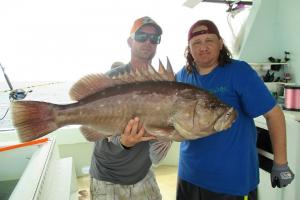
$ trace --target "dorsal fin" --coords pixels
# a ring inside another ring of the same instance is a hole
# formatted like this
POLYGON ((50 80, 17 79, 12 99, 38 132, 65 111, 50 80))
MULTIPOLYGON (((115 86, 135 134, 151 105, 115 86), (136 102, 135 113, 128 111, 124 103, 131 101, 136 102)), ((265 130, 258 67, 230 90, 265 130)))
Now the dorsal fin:
POLYGON ((175 78, 173 70, 169 60, 167 56, 167 69, 165 69, 165 68, 160 60, 159 61, 159 73, 164 79, 165 80, 171 81, 175 81, 175 78))
POLYGON ((155 75, 155 80, 158 80, 161 81, 165 79, 159 74, 160 73, 156 71, 152 65, 149 65, 148 72, 151 74, 155 75))
POLYGON ((164 80, 160 75, 160 74, 156 72, 154 68, 150 65, 148 65, 148 69, 146 70, 140 69, 136 70, 139 71, 140 75, 141 73, 142 75, 145 79, 147 81, 151 80, 154 81, 159 81, 164 80))
POLYGON ((123 82, 119 79, 115 80, 105 75, 101 74, 91 74, 85 76, 75 83, 70 90, 69 94, 72 100, 76 100, 77 101, 85 97, 95 93, 109 87, 111 87, 122 83, 123 82))
POLYGON ((165 69, 160 60, 159 61, 159 69, 158 73, 151 65, 148 66, 148 70, 142 69, 132 70, 128 72, 111 77, 103 74, 91 74, 86 76, 82 78, 73 85, 69 93, 71 99, 78 101, 90 95, 103 90, 107 88, 128 83, 138 82, 151 81, 173 81, 175 80, 173 71, 169 60, 167 60, 168 64, 167 65, 167 70, 165 69))
POLYGON ((166 71, 160 59, 159 60, 159 66, 158 73, 165 78, 167 77, 165 77, 166 75, 166 71))
POLYGON ((173 70, 170 62, 168 56, 167 59, 167 68, 168 80, 173 81, 175 81, 175 78, 173 70))

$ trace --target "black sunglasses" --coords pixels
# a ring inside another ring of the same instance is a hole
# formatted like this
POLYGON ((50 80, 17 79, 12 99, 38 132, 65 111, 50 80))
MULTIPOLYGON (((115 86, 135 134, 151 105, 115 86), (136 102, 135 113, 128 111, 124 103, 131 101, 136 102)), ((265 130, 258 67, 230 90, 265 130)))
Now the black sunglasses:
POLYGON ((143 32, 136 32, 133 36, 132 34, 132 39, 133 39, 139 42, 144 42, 148 40, 149 39, 152 44, 159 44, 161 40, 161 36, 156 34, 152 34, 143 32))

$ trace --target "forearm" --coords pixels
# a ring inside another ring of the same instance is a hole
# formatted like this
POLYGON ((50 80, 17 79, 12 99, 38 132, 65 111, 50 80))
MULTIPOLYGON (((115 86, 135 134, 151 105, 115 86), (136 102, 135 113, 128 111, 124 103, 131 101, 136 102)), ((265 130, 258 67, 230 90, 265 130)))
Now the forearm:
POLYGON ((275 106, 272 110, 265 114, 264 116, 266 119, 268 129, 270 134, 273 150, 274 158, 274 162, 279 165, 282 164, 286 164, 287 162, 287 158, 286 137, 286 128, 284 115, 281 109, 277 106, 275 106))

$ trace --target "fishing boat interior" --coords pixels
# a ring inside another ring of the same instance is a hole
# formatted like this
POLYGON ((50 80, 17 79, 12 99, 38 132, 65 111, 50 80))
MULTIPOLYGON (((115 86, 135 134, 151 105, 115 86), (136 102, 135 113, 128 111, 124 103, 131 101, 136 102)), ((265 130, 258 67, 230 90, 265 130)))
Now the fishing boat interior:
MULTIPOLYGON (((44 87, 44 84, 28 85, 19 87, 10 79, 15 74, 8 74, 9 66, 0 60, 3 77, 0 81, 0 167, 0 200, 58 200, 77 199, 86 200, 90 199, 90 178, 89 171, 94 143, 87 141, 80 131, 77 125, 66 126, 55 131, 44 137, 28 142, 20 142, 17 132, 11 124, 9 102, 24 100, 35 94, 36 88, 44 87)), ((267 87, 277 100, 278 104, 284 108, 287 104, 287 100, 284 95, 287 85, 300 85, 300 48, 299 37, 300 33, 299 18, 300 1, 292 0, 247 0, 243 1, 215 0, 183 0, 169 2, 173 4, 180 4, 182 8, 194 13, 206 6, 211 7, 221 4, 227 7, 224 11, 228 16, 226 25, 234 41, 230 46, 235 58, 247 61, 262 77, 267 87), (237 18, 247 9, 247 15, 239 23, 239 31, 233 31, 233 24, 229 22, 237 18)), ((287 130, 287 148, 289 165, 296 175, 294 181, 286 188, 272 188, 270 181, 270 174, 274 158, 268 130, 265 118, 259 117, 254 119, 258 135, 257 144, 260 169, 260 182, 258 188, 258 200, 295 200, 300 199, 300 116, 300 105, 298 100, 298 105, 293 104, 294 108, 284 110, 287 130)), ((180 142, 174 142, 165 159, 158 164, 152 166, 160 188, 163 200, 176 200, 176 187, 180 142)), ((61 86, 59 82, 47 82, 46 87, 61 86)), ((293 91, 299 97, 296 86, 293 91)), ((48 96, 54 96, 48 89, 48 96)))

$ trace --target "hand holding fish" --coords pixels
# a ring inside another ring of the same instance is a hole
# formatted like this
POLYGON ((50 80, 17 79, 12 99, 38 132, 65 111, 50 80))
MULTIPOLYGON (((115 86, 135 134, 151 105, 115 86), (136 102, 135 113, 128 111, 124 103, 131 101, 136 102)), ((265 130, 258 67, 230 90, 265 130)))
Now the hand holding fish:
POLYGON ((125 128, 123 134, 122 132, 120 141, 123 147, 128 148, 132 147, 136 144, 143 141, 147 141, 152 140, 157 138, 154 136, 148 135, 150 134, 145 135, 145 131, 144 127, 141 127, 139 122, 139 118, 137 117, 133 118, 135 119, 131 119, 125 128))

